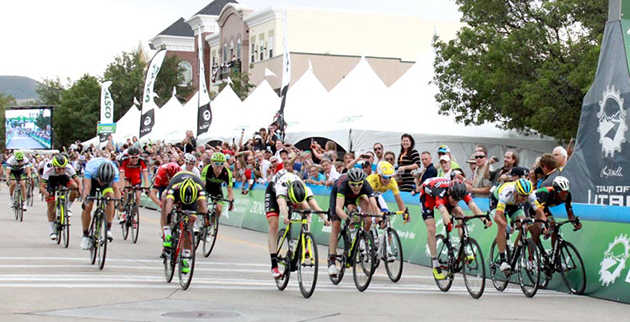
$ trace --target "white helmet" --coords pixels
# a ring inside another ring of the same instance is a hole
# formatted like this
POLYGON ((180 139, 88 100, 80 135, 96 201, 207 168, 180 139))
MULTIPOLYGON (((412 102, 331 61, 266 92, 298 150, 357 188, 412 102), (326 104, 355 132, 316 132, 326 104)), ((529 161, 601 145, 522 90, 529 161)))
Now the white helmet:
POLYGON ((557 191, 569 191, 570 187, 570 185, 569 181, 566 177, 560 176, 559 176, 554 179, 552 184, 553 188, 557 191))
POLYGON ((184 159, 186 163, 194 163, 196 162, 196 158, 190 153, 186 153, 184 156, 184 159))

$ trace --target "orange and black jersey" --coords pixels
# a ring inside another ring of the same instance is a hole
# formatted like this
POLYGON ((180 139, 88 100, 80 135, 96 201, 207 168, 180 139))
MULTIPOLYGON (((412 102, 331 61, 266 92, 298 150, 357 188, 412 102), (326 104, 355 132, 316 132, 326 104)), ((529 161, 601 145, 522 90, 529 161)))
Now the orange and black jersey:
POLYGON ((565 204, 566 210, 567 212, 572 211, 572 204, 571 206, 572 197, 569 191, 566 201, 562 201, 556 198, 556 195, 553 187, 542 187, 535 191, 538 201, 543 208, 545 212, 549 212, 549 208, 559 205, 563 203, 565 204))

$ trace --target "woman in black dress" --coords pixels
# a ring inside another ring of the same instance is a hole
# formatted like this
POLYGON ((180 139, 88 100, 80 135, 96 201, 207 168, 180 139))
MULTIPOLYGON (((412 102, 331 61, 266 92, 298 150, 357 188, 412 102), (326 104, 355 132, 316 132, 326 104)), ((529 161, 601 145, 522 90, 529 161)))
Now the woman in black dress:
POLYGON ((413 191, 414 180, 411 171, 421 167, 421 161, 420 156, 417 150, 415 150, 415 141, 411 135, 405 133, 401 137, 401 151, 398 158, 398 173, 401 179, 399 190, 402 191, 413 191))

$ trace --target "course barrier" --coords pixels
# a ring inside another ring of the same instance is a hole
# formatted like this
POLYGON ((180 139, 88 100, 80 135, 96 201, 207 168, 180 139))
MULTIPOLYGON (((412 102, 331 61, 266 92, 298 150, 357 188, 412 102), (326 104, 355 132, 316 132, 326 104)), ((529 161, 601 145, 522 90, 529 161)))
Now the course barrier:
MULTIPOLYGON (((562 231, 564 239, 574 244, 583 258, 587 275, 587 285, 585 295, 627 303, 630 303, 630 223, 630 208, 624 207, 575 204, 574 211, 581 219, 583 227, 580 231, 574 232, 571 225, 565 225, 562 231)), ((430 258, 427 243, 426 227, 422 220, 418 197, 402 192, 403 200, 410 210, 411 222, 405 224, 400 216, 392 217, 393 227, 397 230, 401 239, 405 261, 426 266, 430 266, 430 258)), ((221 224, 263 232, 269 232, 264 209, 264 186, 259 185, 246 195, 242 195, 239 189, 235 188, 234 211, 228 212, 226 206, 220 220, 221 224)), ((480 244, 487 264, 491 245, 496 235, 496 225, 484 230, 482 222, 475 220, 469 222, 469 232, 480 244)), ((328 245, 330 227, 325 227, 319 217, 313 216, 311 230, 319 244, 328 245)), ((328 209, 330 189, 320 186, 312 187, 315 198, 322 209, 328 209)), ((549 284, 548 288, 568 292, 559 274, 554 274, 554 278, 549 284)), ((389 191, 384 197, 388 204, 390 210, 398 210, 392 195, 389 191)), ((556 218, 567 218, 563 206, 552 209, 556 218)), ((485 212, 488 207, 488 199, 476 198, 475 202, 485 212)), ((438 211, 436 215, 437 233, 444 233, 444 228, 438 211)), ((141 205, 155 209, 155 205, 145 196, 141 205)), ((550 248, 550 239, 543 242, 546 248, 550 248)), ((457 244, 456 233, 451 236, 457 244)), ((512 241, 516 240, 516 234, 512 234, 512 241)), ((464 206, 465 212, 470 215, 468 208, 464 206)), ((284 226, 280 220, 280 227, 284 226)))

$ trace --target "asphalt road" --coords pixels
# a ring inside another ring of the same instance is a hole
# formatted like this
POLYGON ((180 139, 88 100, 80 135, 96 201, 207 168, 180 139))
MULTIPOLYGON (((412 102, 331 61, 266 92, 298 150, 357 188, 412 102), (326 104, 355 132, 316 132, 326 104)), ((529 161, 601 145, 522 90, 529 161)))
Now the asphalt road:
POLYGON ((10 141, 7 146, 7 149, 33 148, 37 149, 44 148, 46 147, 40 143, 36 140, 27 135, 25 135, 15 134, 10 141))
MULTIPOLYGON (((450 292, 444 294, 438 290, 427 268, 406 263, 401 281, 396 284, 389 282, 384 269, 380 268, 367 291, 360 293, 356 289, 349 273, 338 286, 332 285, 322 268, 314 295, 309 299, 302 298, 294 276, 285 291, 278 291, 270 274, 265 234, 221 225, 216 247, 212 255, 197 261, 192 284, 187 291, 180 290, 176 276, 171 284, 164 282, 162 261, 158 258, 161 251, 160 231, 157 212, 143 209, 139 244, 122 240, 119 225, 113 227, 115 240, 109 244, 105 268, 101 271, 88 262, 88 252, 80 249, 80 207, 75 203, 70 247, 66 249, 49 240, 43 201, 38 201, 25 213, 24 222, 16 222, 8 205, 8 189, 4 185, 0 194, 0 224, 2 228, 0 255, 0 321, 72 321, 93 320, 148 321, 185 320, 258 321, 280 320, 287 321, 346 321, 352 319, 367 321, 419 320, 468 321, 630 321, 630 305, 551 291, 542 290, 532 299, 525 298, 519 288, 512 285, 503 293, 498 292, 489 284, 481 300, 474 300, 467 294, 460 275, 450 292)), ((325 254, 325 248, 321 247, 319 253, 325 254)))

